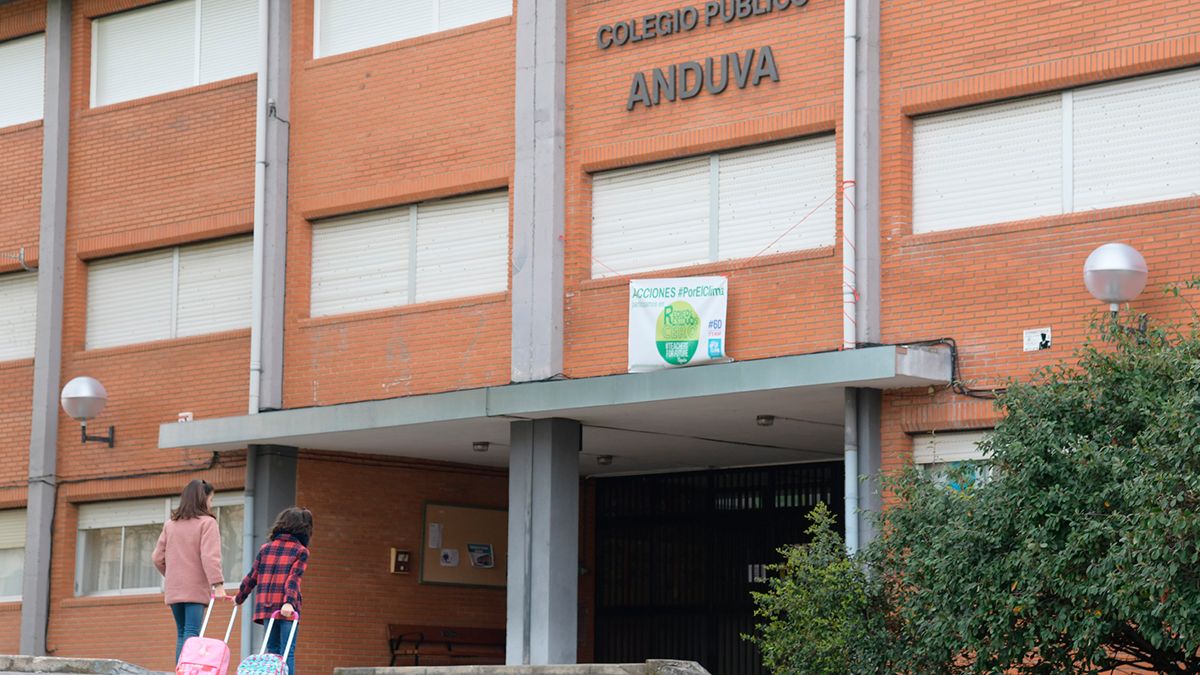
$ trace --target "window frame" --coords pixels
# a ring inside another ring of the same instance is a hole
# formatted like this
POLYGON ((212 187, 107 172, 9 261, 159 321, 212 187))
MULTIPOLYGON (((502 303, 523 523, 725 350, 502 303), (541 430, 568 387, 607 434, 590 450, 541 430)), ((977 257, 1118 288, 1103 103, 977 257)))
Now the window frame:
MULTIPOLYGON (((10 512, 15 513, 20 512, 17 516, 27 525, 28 512, 27 507, 10 508, 0 510, 0 514, 10 512)), ((23 593, 19 592, 14 595, 0 595, 0 604, 7 603, 21 602, 23 599, 23 593)), ((22 537, 22 545, 17 547, 8 547, 0 548, 0 551, 18 550, 22 552, 22 576, 24 572, 24 562, 26 543, 22 537)))
MULTIPOLYGON (((158 585, 149 587, 121 588, 84 593, 82 589, 82 581, 85 575, 85 565, 89 562, 86 555, 85 532, 96 532, 121 528, 121 557, 119 564, 123 581, 125 529, 129 527, 136 527, 141 525, 123 524, 98 528, 84 528, 76 527, 76 548, 73 590, 73 596, 79 598, 110 597, 163 594, 165 578, 160 577, 158 585)), ((154 523, 160 527, 169 519, 171 510, 179 505, 179 495, 160 497, 123 499, 100 502, 77 503, 76 508, 85 507, 92 504, 100 505, 155 500, 162 500, 162 521, 154 523)), ((245 494, 243 490, 218 492, 214 496, 213 505, 214 515, 219 519, 219 509, 228 506, 244 506, 245 494)), ((224 589, 237 589, 241 580, 240 576, 235 579, 225 579, 224 589)), ((246 565, 246 552, 242 546, 242 567, 246 565)))
POLYGON ((312 34, 313 40, 312 59, 317 60, 330 58, 405 41, 419 38, 451 30, 456 30, 505 17, 512 19, 515 15, 515 6, 513 2, 508 3, 510 8, 508 13, 502 16, 452 27, 444 28, 438 28, 440 15, 438 11, 440 4, 446 0, 426 0, 435 6, 431 16, 433 25, 431 30, 414 35, 380 43, 362 46, 349 50, 325 54, 321 53, 321 30, 323 5, 331 0, 313 0, 313 29, 312 34))
POLYGON ((41 78, 41 85, 38 91, 38 113, 36 117, 9 122, 0 122, 0 130, 24 124, 28 124, 44 120, 45 110, 44 98, 45 94, 45 47, 46 43, 45 30, 36 32, 20 35, 0 40, 0 46, 24 40, 40 40, 41 46, 41 70, 38 74, 41 78))
POLYGON ((978 449, 978 444, 992 433, 993 429, 977 429, 975 430, 951 430, 913 434, 912 459, 914 466, 925 475, 939 484, 957 491, 967 486, 955 484, 948 481, 945 472, 961 466, 966 463, 972 463, 976 468, 971 484, 979 484, 992 480, 994 476, 991 463, 978 449), (972 448, 968 450, 956 448, 941 457, 935 447, 940 436, 953 444, 965 441, 972 442, 972 448), (926 449, 919 446, 927 443, 930 447, 926 449))

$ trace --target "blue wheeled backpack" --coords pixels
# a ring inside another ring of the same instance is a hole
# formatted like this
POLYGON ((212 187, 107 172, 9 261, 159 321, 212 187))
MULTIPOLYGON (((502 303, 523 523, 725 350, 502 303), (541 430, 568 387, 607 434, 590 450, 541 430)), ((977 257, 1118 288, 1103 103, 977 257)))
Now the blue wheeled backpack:
POLYGON ((241 662, 237 669, 237 675, 289 675, 286 660, 290 651, 299 621, 299 613, 296 614, 282 655, 266 653, 266 647, 276 619, 280 614, 277 610, 271 616, 267 625, 260 652, 249 656, 241 662))

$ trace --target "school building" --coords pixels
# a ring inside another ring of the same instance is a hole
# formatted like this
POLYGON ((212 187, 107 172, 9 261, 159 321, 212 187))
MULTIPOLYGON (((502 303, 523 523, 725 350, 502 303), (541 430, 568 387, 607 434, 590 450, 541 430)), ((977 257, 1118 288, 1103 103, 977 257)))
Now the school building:
POLYGON ((859 511, 881 508, 873 477, 909 462, 937 465, 967 457, 996 418, 992 389, 1072 353, 1101 305, 1082 285, 1083 260, 1102 243, 1126 242, 1146 257, 1150 283, 1131 307, 1161 320, 1185 318, 1185 307, 1157 289, 1195 274, 1200 238, 1200 5, 1190 0, 709 0, 10 0, 0 2, 0 634, 0 652, 105 657, 170 670, 174 627, 148 556, 174 497, 192 477, 215 483, 227 582, 236 584, 282 506, 305 504, 316 516, 298 647, 300 671, 390 663, 387 625, 492 629, 495 654, 461 662, 554 663, 694 659, 720 675, 758 673, 749 596, 780 545, 802 540, 807 510, 824 500, 841 515, 851 545, 873 535, 859 511), (59 407, 62 386, 82 375, 101 382, 109 400, 85 431, 59 407))

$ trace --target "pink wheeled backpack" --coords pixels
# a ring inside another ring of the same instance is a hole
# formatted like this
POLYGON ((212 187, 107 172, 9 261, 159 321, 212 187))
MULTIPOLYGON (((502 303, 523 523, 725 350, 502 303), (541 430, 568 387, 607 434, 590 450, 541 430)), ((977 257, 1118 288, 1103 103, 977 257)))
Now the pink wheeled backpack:
POLYGON ((286 663, 299 622, 299 612, 296 613, 282 655, 266 653, 266 648, 276 617, 281 616, 280 611, 275 611, 269 619, 259 653, 248 656, 237 668, 237 675, 290 675, 286 663))
POLYGON ((230 653, 228 642, 237 612, 237 606, 234 605, 224 639, 204 638, 204 633, 212 613, 215 598, 211 598, 198 636, 189 638, 184 644, 175 671, 177 675, 226 675, 230 660, 230 653))

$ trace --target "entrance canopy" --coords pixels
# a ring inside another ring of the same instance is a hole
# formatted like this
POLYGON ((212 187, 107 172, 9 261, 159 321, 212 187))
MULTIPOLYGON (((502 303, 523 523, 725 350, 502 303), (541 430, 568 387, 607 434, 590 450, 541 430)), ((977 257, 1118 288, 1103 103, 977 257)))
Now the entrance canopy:
POLYGON ((521 419, 570 418, 583 424, 580 472, 584 475, 733 467, 837 459, 842 455, 844 387, 889 389, 948 384, 952 375, 949 351, 924 347, 882 346, 634 374, 514 384, 408 397, 269 412, 259 414, 160 425, 159 447, 226 451, 258 444, 389 455, 502 467, 507 466, 510 423, 521 419), (763 427, 756 420, 761 415, 775 416, 774 423, 763 427), (472 449, 479 442, 489 443, 484 453, 472 449))

